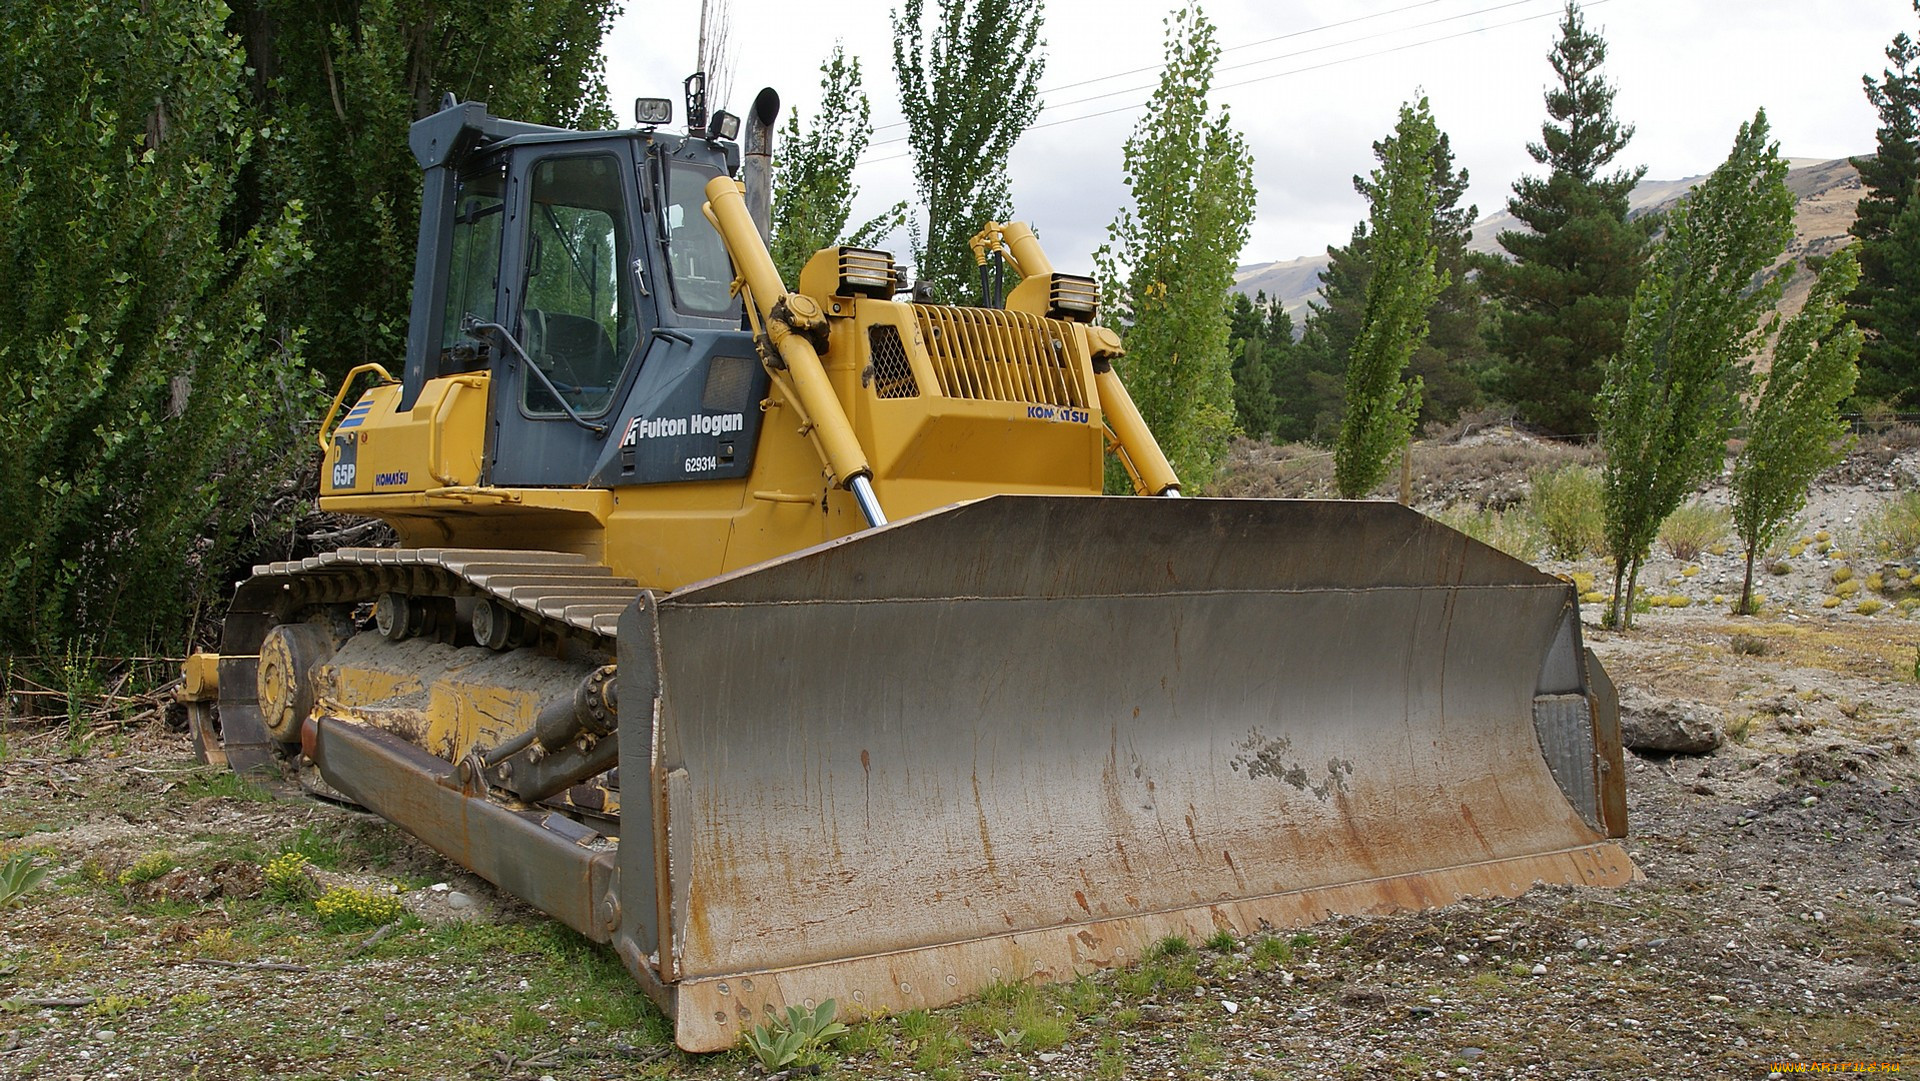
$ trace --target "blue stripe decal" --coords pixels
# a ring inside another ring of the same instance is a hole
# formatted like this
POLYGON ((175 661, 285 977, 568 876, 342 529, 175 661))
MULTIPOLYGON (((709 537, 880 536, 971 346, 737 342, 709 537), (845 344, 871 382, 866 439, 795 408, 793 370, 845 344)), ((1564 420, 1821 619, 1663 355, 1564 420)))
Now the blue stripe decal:
POLYGON ((336 430, 360 426, 362 418, 349 416, 349 418, 343 421, 338 425, 336 430))

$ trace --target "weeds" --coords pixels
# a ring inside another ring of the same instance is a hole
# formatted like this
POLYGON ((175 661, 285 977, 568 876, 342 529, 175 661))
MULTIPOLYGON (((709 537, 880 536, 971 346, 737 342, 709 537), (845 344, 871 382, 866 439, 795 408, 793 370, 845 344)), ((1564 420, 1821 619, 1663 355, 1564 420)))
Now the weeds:
POLYGON ((273 858, 264 867, 267 893, 273 899, 283 903, 296 904, 312 898, 315 881, 307 874, 308 858, 299 852, 287 852, 273 858))
POLYGON ((1863 539, 1884 554, 1894 558, 1902 558, 1920 551, 1920 491, 1910 491, 1899 494, 1884 502, 1866 518, 1860 529, 1863 539))
POLYGON ((806 1058, 806 1065, 813 1065, 824 1054, 826 1045, 848 1031, 848 1027, 836 1020, 837 1001, 829 998, 811 1010, 801 1005, 789 1005, 783 1015, 772 1017, 742 1034, 747 1047, 767 1070, 778 1070, 806 1058))
POLYGON ((1604 552, 1603 486, 1599 473, 1588 467, 1569 465, 1554 470, 1537 472, 1532 476, 1527 506, 1549 553, 1553 558, 1570 560, 1604 552))
POLYGON ((1675 509, 1661 525, 1658 536, 1661 544, 1672 557, 1683 562, 1695 561, 1705 551, 1726 539, 1731 528, 1731 518, 1726 510, 1692 502, 1675 509))
POLYGON ((178 866, 175 855, 168 851, 163 850, 145 854, 119 873, 116 877, 118 884, 124 887, 157 879, 173 870, 178 866))
POLYGON ((315 912, 328 930, 339 933, 377 928, 400 918, 405 908, 395 896, 344 886, 330 886, 313 903, 315 912))
POLYGON ((1472 509, 1456 507, 1439 512, 1435 517, 1440 522, 1481 542, 1524 561, 1534 562, 1541 552, 1541 540, 1534 520, 1521 509, 1505 512, 1488 509, 1472 509))
POLYGON ((36 853, 30 851, 17 852, 0 864, 0 911, 20 903, 27 891, 43 879, 48 871, 36 862, 36 853))

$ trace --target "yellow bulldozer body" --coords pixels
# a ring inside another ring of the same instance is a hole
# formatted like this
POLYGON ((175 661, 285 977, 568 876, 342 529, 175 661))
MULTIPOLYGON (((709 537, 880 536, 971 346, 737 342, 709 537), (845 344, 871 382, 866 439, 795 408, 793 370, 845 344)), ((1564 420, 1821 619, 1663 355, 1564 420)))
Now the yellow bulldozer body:
POLYGON ((991 224, 977 250, 1000 253, 1019 279, 1000 307, 897 302, 890 257, 847 247, 822 250, 788 290, 758 236, 723 142, 636 132, 584 137, 500 121, 467 104, 415 125, 415 151, 429 171, 414 325, 405 374, 335 403, 323 430, 322 508, 385 519, 400 544, 265 565, 238 588, 219 655, 193 658, 184 695, 203 754, 359 802, 615 951, 694 1051, 725 1048, 772 1010, 834 998, 846 1017, 949 1003, 1001 981, 1052 980, 1133 961, 1154 942, 1523 892, 1536 882, 1612 885, 1631 880, 1615 694, 1582 641, 1573 587, 1402 507, 1374 502, 1178 499, 1178 483, 1113 369, 1120 339, 1092 322, 1092 282, 1055 272, 1024 225, 991 224), (477 252, 500 265, 480 313, 459 320, 430 293, 477 252), (1140 494, 1101 496, 1108 453, 1140 494), (681 291, 722 314, 667 319, 681 291), (700 199, 672 185, 676 169, 701 179, 700 199), (731 282, 710 275, 721 243, 731 282))

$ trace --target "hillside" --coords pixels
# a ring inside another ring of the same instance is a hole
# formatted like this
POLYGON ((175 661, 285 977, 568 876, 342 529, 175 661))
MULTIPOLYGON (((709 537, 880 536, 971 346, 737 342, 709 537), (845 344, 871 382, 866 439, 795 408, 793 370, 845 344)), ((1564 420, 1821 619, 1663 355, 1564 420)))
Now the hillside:
MULTIPOLYGON (((1826 161, 1792 159, 1787 183, 1798 199, 1794 239, 1787 254, 1793 258, 1828 254, 1850 241, 1847 232, 1855 218, 1862 189, 1858 173, 1845 158, 1826 161)), ((1325 252, 1296 258, 1244 265, 1237 270, 1234 290, 1251 296, 1260 291, 1280 299, 1298 327, 1302 324, 1307 304, 1319 290, 1319 274, 1329 261, 1325 252)), ((1634 191, 1630 201, 1635 213, 1667 209, 1704 177, 1695 176, 1677 180, 1643 181, 1634 191)), ((1514 216, 1503 209, 1476 222, 1469 243, 1470 251, 1498 252, 1497 237, 1501 232, 1523 227, 1514 216)), ((1799 274, 1783 298, 1782 310, 1793 313, 1804 303, 1811 278, 1799 274)))

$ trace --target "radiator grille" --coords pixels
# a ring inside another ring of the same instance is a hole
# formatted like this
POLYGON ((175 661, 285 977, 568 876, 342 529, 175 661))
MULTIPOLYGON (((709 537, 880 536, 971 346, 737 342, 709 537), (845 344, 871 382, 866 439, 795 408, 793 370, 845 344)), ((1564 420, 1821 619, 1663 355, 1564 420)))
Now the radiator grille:
POLYGON ((1069 350, 1063 325, 1028 313, 991 309, 916 304, 914 308, 941 392, 952 398, 1087 407, 1088 398, 1081 367, 1069 350))
POLYGON ((872 379, 876 396, 883 399, 918 397, 920 392, 897 327, 889 324, 880 324, 869 327, 869 339, 872 379))

